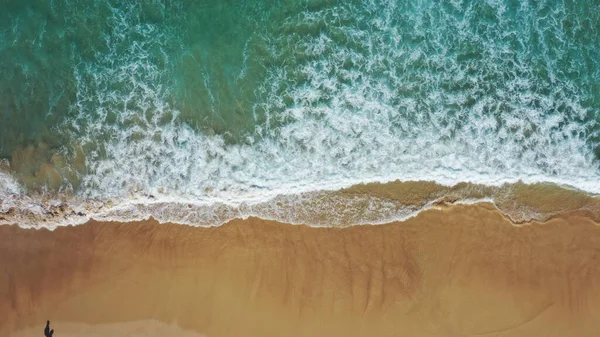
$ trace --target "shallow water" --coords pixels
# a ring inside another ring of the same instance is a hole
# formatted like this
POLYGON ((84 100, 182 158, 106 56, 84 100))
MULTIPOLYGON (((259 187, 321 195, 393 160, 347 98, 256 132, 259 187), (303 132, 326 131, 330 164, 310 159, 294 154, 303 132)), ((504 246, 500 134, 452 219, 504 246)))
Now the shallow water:
MULTIPOLYGON (((492 185, 521 180, 528 182, 555 182, 593 193, 600 193, 600 7, 593 1, 566 2, 552 1, 206 1, 84 2, 60 0, 23 2, 5 0, 0 7, 0 156, 0 191, 4 200, 0 210, 7 212, 10 207, 33 207, 52 198, 67 204, 71 198, 80 202, 182 205, 249 207, 283 194, 298 203, 315 190, 336 189, 370 181, 432 180, 449 186, 463 181, 492 185)), ((122 218, 153 215, 142 212, 134 215, 127 209, 122 218)), ((274 201, 272 213, 284 212, 274 201)), ((376 214, 362 221, 378 222, 376 214)), ((373 210, 388 206, 374 202, 373 210)))

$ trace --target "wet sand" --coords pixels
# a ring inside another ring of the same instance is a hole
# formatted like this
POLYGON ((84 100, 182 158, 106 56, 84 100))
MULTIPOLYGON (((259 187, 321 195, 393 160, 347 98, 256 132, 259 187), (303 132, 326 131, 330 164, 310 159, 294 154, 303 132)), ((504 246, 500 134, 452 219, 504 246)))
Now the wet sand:
POLYGON ((254 218, 232 221, 220 227, 200 228, 149 221, 130 223, 90 223, 74 227, 61 227, 53 231, 0 226, 0 336, 41 335, 46 320, 50 319, 57 336, 279 336, 598 336, 600 331, 600 228, 586 214, 572 211, 556 215, 545 223, 533 222, 517 226, 490 204, 471 205, 452 205, 440 210, 428 210, 406 221, 384 225, 340 228, 316 228, 278 223, 254 218))

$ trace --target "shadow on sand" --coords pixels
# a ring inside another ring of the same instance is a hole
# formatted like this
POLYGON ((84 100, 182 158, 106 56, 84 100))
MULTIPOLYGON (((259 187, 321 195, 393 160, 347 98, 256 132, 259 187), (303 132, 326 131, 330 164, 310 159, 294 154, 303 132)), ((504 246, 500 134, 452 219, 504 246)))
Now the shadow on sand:
POLYGON ((47 323, 45 327, 44 332, 45 337, 52 337, 54 332, 54 329, 50 330, 50 321, 47 321, 47 323))

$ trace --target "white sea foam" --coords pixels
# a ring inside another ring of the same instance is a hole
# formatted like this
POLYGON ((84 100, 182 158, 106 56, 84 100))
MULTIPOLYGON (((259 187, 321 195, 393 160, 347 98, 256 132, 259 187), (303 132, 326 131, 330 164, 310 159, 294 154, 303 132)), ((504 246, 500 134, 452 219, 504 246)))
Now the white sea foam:
POLYGON ((20 195, 13 195, 4 199, 6 206, 1 209, 5 216, 0 216, 0 224, 16 224, 25 228, 45 228, 54 229, 59 226, 82 224, 92 219, 99 221, 115 221, 124 222, 145 220, 152 217, 162 223, 168 222, 203 227, 218 226, 234 219, 244 219, 252 217, 294 224, 305 224, 318 227, 341 227, 360 224, 379 224, 405 220, 416 215, 422 211, 433 208, 437 198, 426 200, 419 204, 404 204, 396 200, 367 195, 341 195, 325 192, 307 192, 296 195, 281 195, 265 202, 244 202, 234 205, 217 202, 209 203, 193 203, 188 200, 162 199, 146 196, 138 196, 126 199, 102 201, 77 198, 66 199, 62 198, 54 199, 47 198, 43 200, 20 195))
MULTIPOLYGON (((449 186, 463 181, 494 186, 520 181, 527 183, 550 182, 596 194, 600 193, 600 169, 588 142, 588 131, 597 121, 581 122, 588 112, 579 102, 584 98, 580 88, 555 76, 547 83, 533 75, 529 51, 508 49, 508 40, 493 41, 491 27, 481 26, 482 35, 474 34, 469 22, 474 9, 469 7, 462 22, 451 16, 442 17, 432 31, 428 6, 414 9, 414 28, 394 26, 396 10, 377 1, 365 1, 357 11, 350 4, 316 11, 307 10, 288 19, 277 34, 252 37, 268 41, 270 64, 265 81, 256 87, 256 97, 265 98, 254 106, 265 111, 270 122, 258 126, 243 143, 227 144, 221 136, 202 133, 178 119, 179 112, 169 104, 168 71, 154 64, 149 50, 172 38, 149 24, 139 24, 125 13, 114 10, 115 34, 106 40, 110 51, 93 62, 81 62, 75 72, 78 88, 75 118, 69 121, 74 136, 84 148, 93 148, 86 155, 87 173, 81 177, 79 196, 69 202, 74 213, 53 221, 54 225, 82 223, 88 219, 128 221, 156 217, 159 221, 201 225, 218 225, 232 219, 253 216, 294 223, 339 225, 382 222, 408 217, 432 205, 407 206, 371 197, 354 199, 325 197, 316 191, 338 190, 358 183, 400 181, 432 181, 449 186), (471 42, 484 57, 459 63, 452 46, 471 42), (129 45, 129 34, 138 34, 146 38, 129 45), (109 112, 118 114, 115 122, 108 122, 109 112), (344 26, 344 20, 360 24, 344 26), (308 29, 325 25, 327 29, 308 29)), ((520 34, 509 29, 538 29, 537 23, 513 28, 501 4, 495 8, 502 34, 520 34)), ((21 206, 41 214, 49 210, 31 202, 21 206)), ((18 187, 11 185, 4 194, 18 195, 18 187)), ((245 63, 252 50, 246 44, 243 57, 245 63)), ((550 73, 555 70, 553 59, 545 63, 550 73)), ((565 34, 557 27, 557 39, 565 34)), ((208 75, 199 74, 207 84, 208 75)))
POLYGON ((0 195, 16 194, 20 192, 21 188, 18 183, 14 178, 14 177, 9 174, 1 172, 0 170, 0 195))

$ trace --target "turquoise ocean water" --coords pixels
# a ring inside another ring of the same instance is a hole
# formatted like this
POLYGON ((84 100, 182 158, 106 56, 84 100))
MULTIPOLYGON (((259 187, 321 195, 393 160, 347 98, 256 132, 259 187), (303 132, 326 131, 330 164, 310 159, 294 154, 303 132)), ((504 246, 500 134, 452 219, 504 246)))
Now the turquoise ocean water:
MULTIPOLYGON (((105 218, 134 219, 155 215, 163 220, 215 224, 235 216, 263 214, 276 218, 301 203, 305 210, 311 191, 336 189, 363 182, 401 180, 433 180, 447 185, 465 181, 493 185, 516 181, 557 183, 600 194, 600 4, 596 1, 462 1, 334 0, 274 1, 135 1, 1 0, 0 5, 0 211, 48 212, 48 205, 71 203, 75 215, 57 222, 72 223, 83 221, 76 214, 104 214, 105 218)), ((388 206, 373 206, 373 214, 388 206)))

